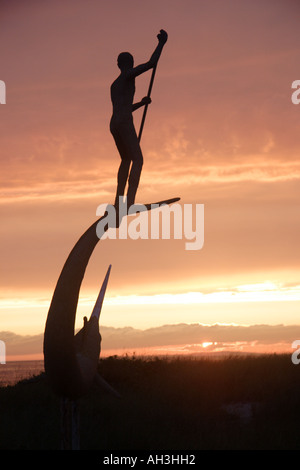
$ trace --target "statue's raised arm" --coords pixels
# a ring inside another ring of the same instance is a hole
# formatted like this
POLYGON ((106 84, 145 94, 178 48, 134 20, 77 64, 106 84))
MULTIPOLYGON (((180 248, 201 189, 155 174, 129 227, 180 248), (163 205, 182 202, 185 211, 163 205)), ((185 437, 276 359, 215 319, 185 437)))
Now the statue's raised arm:
POLYGON ((164 46, 168 39, 168 35, 165 30, 160 30, 160 32, 157 36, 159 42, 148 62, 144 63, 132 68, 132 69, 127 72, 128 79, 129 78, 134 78, 147 71, 156 66, 157 63, 161 55, 164 46))

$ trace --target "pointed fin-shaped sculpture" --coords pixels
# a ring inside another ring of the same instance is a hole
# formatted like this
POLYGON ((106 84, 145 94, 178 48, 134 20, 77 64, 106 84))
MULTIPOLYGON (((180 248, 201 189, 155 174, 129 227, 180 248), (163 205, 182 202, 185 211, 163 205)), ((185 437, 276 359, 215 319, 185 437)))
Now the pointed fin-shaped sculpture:
MULTIPOLYGON (((110 265, 107 272, 104 280, 102 285, 97 299, 91 315, 90 320, 91 322, 92 317, 96 317, 99 325, 99 319, 103 303, 106 290, 111 269, 111 265, 110 265)), ((84 326, 80 331, 76 333, 75 338, 75 348, 78 353, 83 347, 85 341, 87 329, 89 322, 87 321, 87 317, 84 317, 84 326)))
POLYGON ((110 265, 104 280, 97 299, 89 321, 85 321, 84 327, 76 334, 74 339, 75 341, 76 356, 83 381, 91 386, 97 374, 97 369, 101 347, 101 336, 99 333, 99 320, 102 307, 106 290, 111 269, 111 265, 110 265))
POLYGON ((108 269, 104 280, 97 299, 93 310, 91 316, 91 318, 95 316, 98 320, 99 322, 99 319, 105 294, 108 282, 111 269, 111 264, 108 269))

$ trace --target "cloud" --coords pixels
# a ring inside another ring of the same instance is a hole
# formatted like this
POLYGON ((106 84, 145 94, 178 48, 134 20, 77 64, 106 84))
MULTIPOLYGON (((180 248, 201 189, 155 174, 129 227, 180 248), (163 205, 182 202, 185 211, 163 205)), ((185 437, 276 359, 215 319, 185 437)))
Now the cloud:
MULTIPOLYGON (((292 348, 292 342, 300 338, 300 325, 252 325, 248 326, 219 324, 212 325, 192 324, 183 324, 168 325, 142 330, 129 327, 119 328, 101 327, 102 343, 102 354, 112 351, 122 354, 128 351, 158 352, 188 353, 215 351, 235 351, 250 350, 257 353, 272 346, 275 353, 280 345, 280 353, 284 344, 286 352, 292 348)), ((24 356, 42 354, 43 334, 25 336, 3 331, 0 335, 0 339, 6 343, 6 353, 8 357, 24 356)))
MULTIPOLYGON (((189 1, 189 9, 177 1, 172 3, 172 11, 159 5, 161 18, 167 18, 171 33, 167 48, 159 67, 160 77, 153 90, 153 101, 147 120, 147 128, 142 137, 146 164, 142 177, 147 184, 154 178, 157 183, 172 185, 175 179, 182 187, 191 177, 195 183, 270 180, 299 177, 297 107, 291 104, 289 93, 297 52, 294 46, 298 31, 292 3, 270 7, 268 0, 255 5, 244 1, 242 6, 233 0, 226 4, 215 0, 208 6, 201 2, 189 1)), ((8 100, 2 125, 2 187, 14 189, 8 195, 25 192, 39 197, 44 186, 46 196, 52 183, 52 192, 64 197, 65 188, 76 196, 76 187, 87 185, 98 186, 103 179, 115 179, 119 160, 108 127, 111 111, 109 87, 117 72, 115 57, 124 41, 136 51, 137 60, 146 59, 156 44, 151 22, 141 26, 129 26, 143 9, 136 1, 124 9, 123 2, 115 1, 104 6, 91 3, 88 9, 83 1, 70 8, 69 2, 40 3, 32 1, 24 12, 22 2, 16 2, 13 11, 7 6, 3 10, 5 27, 1 33, 3 70, 7 70, 8 100), (115 10, 131 16, 126 31, 115 10), (19 34, 8 41, 6 35, 13 28, 19 34), (112 40, 103 44, 103 39, 108 35, 112 40)), ((138 83, 138 97, 143 92, 138 83)), ((137 114, 137 126, 141 117, 137 114)))
POLYGON ((120 347, 147 347, 176 345, 197 344, 205 342, 220 342, 224 343, 233 342, 249 342, 258 341, 265 344, 271 344, 281 342, 291 342, 300 337, 300 327, 292 325, 291 326, 277 325, 273 326, 269 325, 255 325, 249 326, 216 324, 211 326, 198 324, 184 324, 166 325, 145 330, 138 330, 131 328, 117 329, 107 328, 103 329, 103 342, 107 348, 111 349, 120 347))

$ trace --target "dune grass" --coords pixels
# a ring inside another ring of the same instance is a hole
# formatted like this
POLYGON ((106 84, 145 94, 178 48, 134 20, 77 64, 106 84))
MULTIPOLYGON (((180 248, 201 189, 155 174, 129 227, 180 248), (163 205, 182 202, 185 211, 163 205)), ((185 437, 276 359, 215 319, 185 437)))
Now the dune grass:
MULTIPOLYGON (((300 439, 298 435, 300 412, 300 368, 292 363, 289 355, 265 355, 261 356, 229 357, 221 359, 185 358, 158 358, 112 357, 100 360, 99 371, 106 380, 120 392, 122 399, 117 399, 104 393, 95 387, 86 396, 79 400, 80 414, 80 433, 81 449, 122 450, 171 450, 274 449, 300 449, 300 439), (252 411, 246 419, 238 413, 228 411, 228 404, 235 412, 245 405, 252 411)), ((45 377, 41 375, 33 382, 23 381, 12 387, 0 388, 0 449, 60 449, 60 401, 48 387, 45 377)))

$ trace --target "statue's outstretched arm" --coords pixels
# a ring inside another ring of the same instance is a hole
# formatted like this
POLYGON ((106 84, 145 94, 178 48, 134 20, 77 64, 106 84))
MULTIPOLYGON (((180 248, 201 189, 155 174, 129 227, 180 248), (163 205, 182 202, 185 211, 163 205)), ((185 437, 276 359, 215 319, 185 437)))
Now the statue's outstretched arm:
POLYGON ((157 36, 159 42, 152 55, 151 56, 149 61, 132 68, 132 69, 127 72, 127 78, 131 79, 136 77, 145 72, 156 66, 157 63, 160 57, 162 50, 164 46, 167 41, 168 37, 167 33, 163 30, 160 30, 160 32, 157 36))

